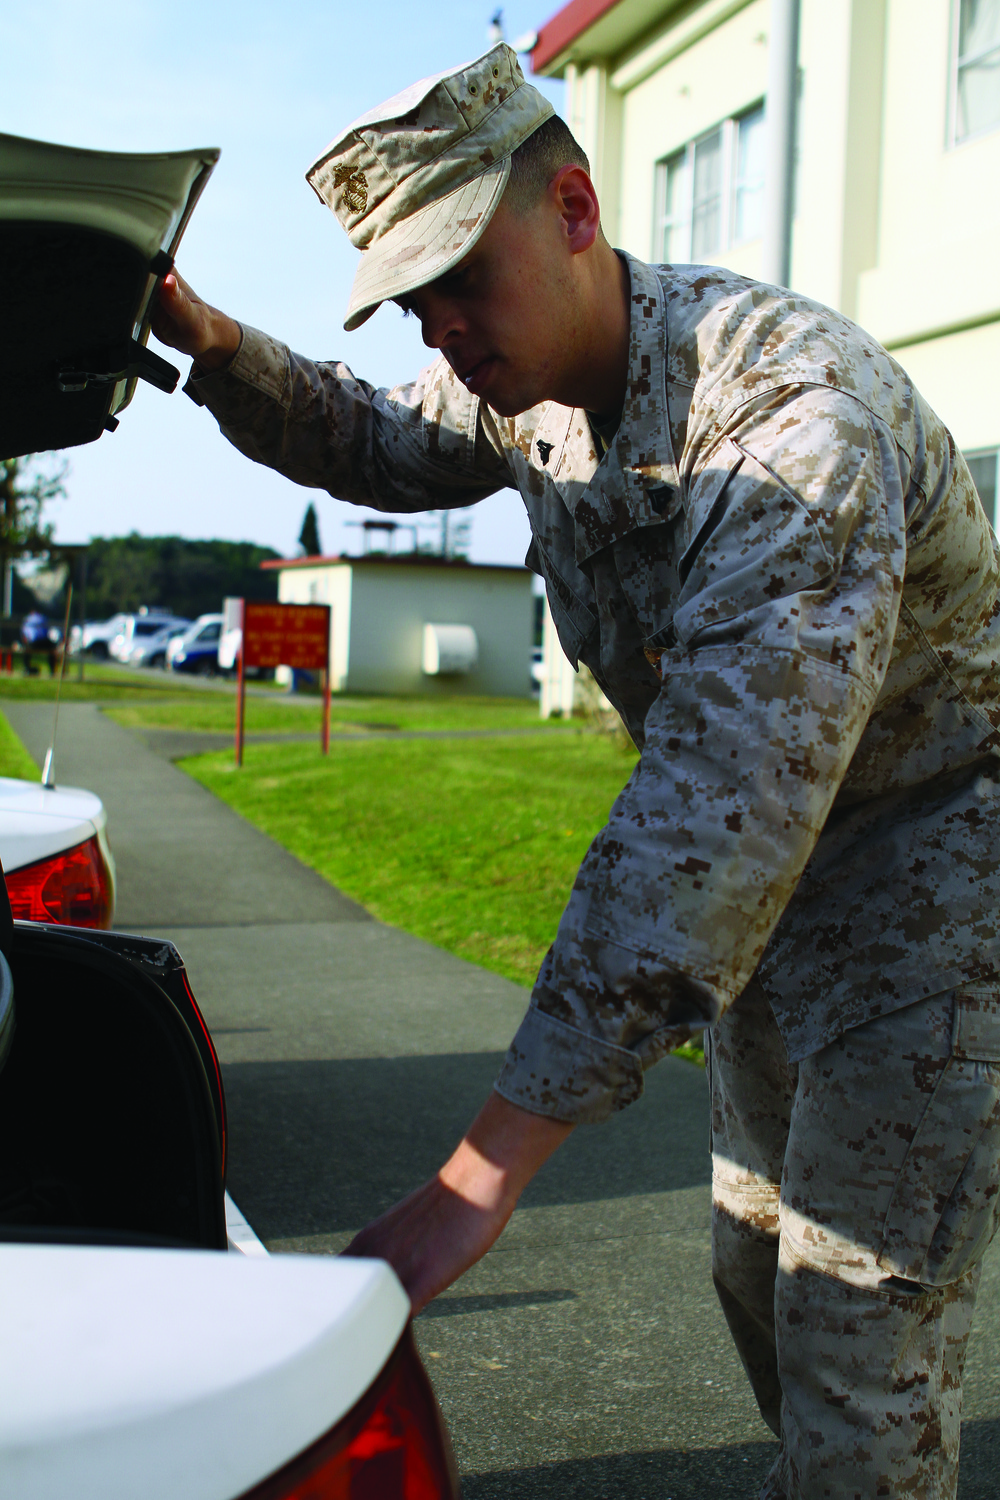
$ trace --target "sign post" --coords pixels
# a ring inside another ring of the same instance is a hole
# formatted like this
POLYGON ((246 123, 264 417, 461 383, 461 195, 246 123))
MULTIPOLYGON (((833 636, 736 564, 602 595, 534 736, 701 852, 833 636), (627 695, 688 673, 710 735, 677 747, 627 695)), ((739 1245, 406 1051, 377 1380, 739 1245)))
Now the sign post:
POLYGON ((304 670, 320 671, 323 675, 323 708, 320 746, 325 755, 329 749, 331 695, 330 649, 330 605, 300 605, 244 600, 242 604, 241 642, 238 660, 238 675, 235 758, 237 766, 242 766, 245 725, 245 672, 247 667, 273 667, 283 665, 304 670))

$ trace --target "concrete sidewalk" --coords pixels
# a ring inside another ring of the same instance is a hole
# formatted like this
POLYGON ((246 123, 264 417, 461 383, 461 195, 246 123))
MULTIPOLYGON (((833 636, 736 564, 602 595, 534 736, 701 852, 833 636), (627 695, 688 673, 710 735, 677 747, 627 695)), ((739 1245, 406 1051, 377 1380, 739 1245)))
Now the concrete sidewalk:
MULTIPOLYGON (((436 1169, 484 1098, 527 999, 525 990, 375 921, 93 705, 71 704, 62 708, 57 777, 96 790, 105 801, 120 878, 119 926, 170 937, 184 956, 223 1060, 231 1122, 231 1192, 271 1250, 336 1251, 361 1225, 436 1169)), ((532 1185, 498 1246, 417 1322, 418 1336, 455 1440, 468 1500, 698 1500, 753 1496, 774 1455, 774 1440, 758 1418, 715 1299, 710 1276, 706 1089, 701 1071, 670 1058, 648 1075, 645 1098, 605 1126, 579 1129, 532 1185)), ((1000 1463, 1000 1374, 991 1348, 1000 1324, 1000 1263, 991 1252, 968 1369, 962 1500, 989 1500, 1000 1463)), ((39 761, 47 745, 52 706, 4 701, 0 706, 39 761)))

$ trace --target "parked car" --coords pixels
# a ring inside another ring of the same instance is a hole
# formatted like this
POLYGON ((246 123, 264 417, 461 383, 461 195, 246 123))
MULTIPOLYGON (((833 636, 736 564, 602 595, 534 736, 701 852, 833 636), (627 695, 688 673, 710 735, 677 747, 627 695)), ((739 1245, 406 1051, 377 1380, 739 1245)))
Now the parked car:
POLYGON ((232 675, 236 673, 242 644, 243 599, 238 597, 227 597, 223 601, 222 624, 218 652, 218 669, 225 674, 232 675))
POLYGON ((125 620, 125 614, 118 613, 104 621, 87 621, 82 625, 72 625, 70 632, 70 654, 89 653, 96 659, 104 660, 108 658, 110 641, 120 632, 125 620))
POLYGON ((118 631, 108 644, 109 656, 122 663, 128 663, 135 647, 145 640, 149 639, 173 623, 175 617, 166 610, 144 608, 135 613, 126 614, 118 631))
POLYGON ((382 1262, 290 1255, 256 1260, 205 1252, 0 1244, 0 1309, 4 1330, 4 1357, 0 1365, 0 1480, 8 1500, 63 1500, 68 1496, 121 1500, 276 1500, 294 1497, 423 1500, 459 1494, 438 1407, 408 1328, 408 1302, 391 1270, 382 1262))
POLYGON ((191 673, 199 675, 214 675, 219 669, 218 652, 223 619, 223 615, 214 613, 200 616, 186 632, 171 644, 167 654, 167 663, 173 671, 191 673))
POLYGON ((115 896, 115 866, 106 838, 106 813, 100 799, 89 791, 64 787, 49 789, 39 783, 0 777, 0 856, 14 917, 45 923, 61 923, 78 927, 107 928, 113 924, 115 896))
MULTIPOLYGON (((407 1299, 389 1266, 377 1261, 219 1254, 253 1238, 225 1198, 227 1127, 221 1068, 179 954, 170 942, 63 922, 78 915, 66 856, 102 834, 95 802, 79 803, 77 823, 64 801, 38 801, 39 816, 68 823, 18 834, 16 806, 0 813, 0 851, 10 859, 15 902, 40 901, 46 920, 14 920, 0 879, 0 1492, 6 1500, 63 1500, 67 1494, 121 1500, 292 1500, 292 1496, 369 1496, 382 1500, 458 1500, 448 1436, 409 1331, 407 1299), (39 885, 37 866, 58 861, 39 885)), ((0 274, 19 294, 5 310, 4 367, 0 374, 0 453, 15 455, 92 441, 115 422, 140 375, 170 390, 178 372, 144 348, 150 303, 217 152, 140 156, 85 152, 0 135, 0 274)))
POLYGON ((181 637, 190 627, 191 622, 186 619, 176 618, 151 634, 142 634, 136 639, 128 658, 128 665, 143 667, 165 667, 167 651, 171 642, 181 637))
POLYGON ((390 1267, 382 1262, 287 1255, 271 1261, 225 1192, 227 1128, 221 1068, 179 954, 171 943, 103 930, 113 912, 113 875, 101 802, 89 793, 1 780, 0 839, 14 911, 41 912, 42 921, 13 920, 0 895, 0 1299, 5 1354, 0 1364, 0 1492, 12 1500, 64 1500, 66 1493, 123 1500, 291 1500, 297 1496, 371 1496, 389 1500, 458 1500, 458 1481, 448 1435, 409 1326, 409 1303, 390 1267), (105 883, 84 911, 74 852, 90 849, 89 869, 104 865, 105 883))

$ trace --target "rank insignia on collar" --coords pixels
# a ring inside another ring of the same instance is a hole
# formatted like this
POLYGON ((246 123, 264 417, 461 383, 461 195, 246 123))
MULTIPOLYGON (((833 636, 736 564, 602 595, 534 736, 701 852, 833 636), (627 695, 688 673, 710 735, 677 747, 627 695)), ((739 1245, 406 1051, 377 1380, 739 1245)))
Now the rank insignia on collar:
POLYGON ((548 461, 552 451, 553 445, 543 440, 539 439, 535 442, 543 466, 547 466, 548 461))

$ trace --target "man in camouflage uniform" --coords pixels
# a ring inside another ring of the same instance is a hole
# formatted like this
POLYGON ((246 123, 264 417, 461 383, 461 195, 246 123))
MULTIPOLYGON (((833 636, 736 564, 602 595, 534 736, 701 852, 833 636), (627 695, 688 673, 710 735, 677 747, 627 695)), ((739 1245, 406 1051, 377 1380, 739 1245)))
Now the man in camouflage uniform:
POLYGON ((465 69, 418 85, 358 122, 321 155, 308 177, 363 252, 346 327, 356 327, 387 297, 420 316, 425 341, 443 353, 410 385, 375 391, 338 363, 315 364, 201 302, 175 277, 166 278, 156 332, 197 359, 189 389, 246 455, 341 498, 394 511, 465 505, 508 484, 520 489, 532 527, 528 564, 541 573, 566 655, 586 663, 627 724, 642 756, 588 854, 491 1098, 442 1172, 358 1237, 352 1249, 388 1257, 419 1308, 483 1253, 501 1231, 525 1182, 578 1121, 598 1121, 639 1097, 645 1068, 708 1025, 714 1172, 713 1265, 720 1298, 763 1415, 782 1442, 763 1494, 774 1497, 949 1496, 956 1490, 962 1370, 982 1255, 994 1232, 1000 1140, 1000 988, 996 972, 999 565, 992 533, 953 439, 888 354, 845 318, 791 294, 714 268, 650 267, 606 244, 583 155, 502 45, 465 69))

